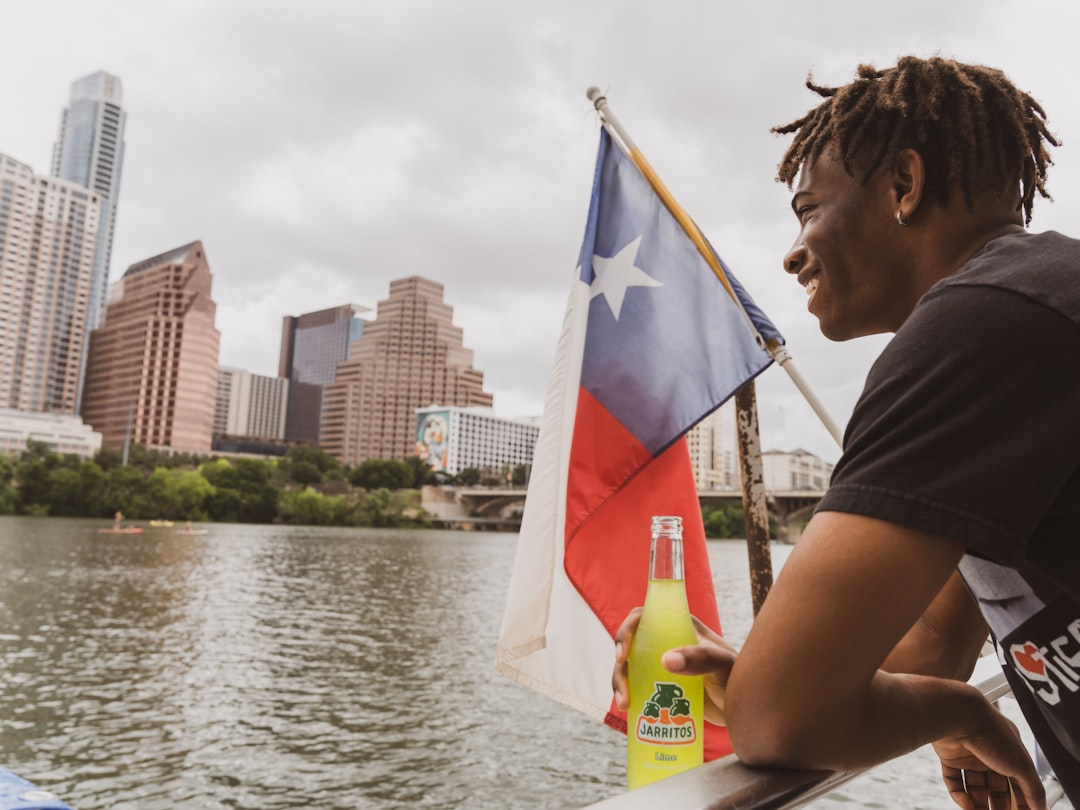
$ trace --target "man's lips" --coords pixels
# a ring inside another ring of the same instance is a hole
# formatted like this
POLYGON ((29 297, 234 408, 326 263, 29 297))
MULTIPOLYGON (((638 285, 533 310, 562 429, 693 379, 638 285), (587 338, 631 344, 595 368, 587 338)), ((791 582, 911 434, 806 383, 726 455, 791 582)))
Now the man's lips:
POLYGON ((818 287, 820 275, 820 271, 815 270, 804 278, 800 277, 799 282, 804 288, 808 296, 812 296, 816 291, 818 287))

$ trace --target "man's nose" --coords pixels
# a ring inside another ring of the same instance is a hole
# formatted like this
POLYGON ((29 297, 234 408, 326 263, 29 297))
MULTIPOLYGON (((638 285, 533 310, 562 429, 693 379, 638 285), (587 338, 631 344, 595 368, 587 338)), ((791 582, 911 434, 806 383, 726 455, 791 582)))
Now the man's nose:
POLYGON ((785 271, 790 274, 797 274, 805 263, 806 257, 806 250, 800 240, 797 240, 789 250, 783 260, 783 266, 785 271))

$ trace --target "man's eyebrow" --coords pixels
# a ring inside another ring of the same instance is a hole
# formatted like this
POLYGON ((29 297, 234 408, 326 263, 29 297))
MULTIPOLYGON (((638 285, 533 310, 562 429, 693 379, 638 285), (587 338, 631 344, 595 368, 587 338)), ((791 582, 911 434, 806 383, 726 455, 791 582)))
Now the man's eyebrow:
POLYGON ((801 190, 796 192, 793 196, 791 200, 791 207, 793 212, 797 213, 797 202, 800 197, 801 196, 810 194, 810 192, 805 190, 801 190))

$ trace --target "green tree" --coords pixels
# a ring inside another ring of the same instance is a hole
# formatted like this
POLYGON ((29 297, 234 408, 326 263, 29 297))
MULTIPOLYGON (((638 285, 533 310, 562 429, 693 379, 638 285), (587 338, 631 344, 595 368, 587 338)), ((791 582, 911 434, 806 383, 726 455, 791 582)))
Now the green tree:
POLYGON ((323 473, 317 465, 308 461, 298 461, 290 464, 288 468, 288 477, 291 481, 305 485, 317 484, 323 482, 323 473))
POLYGON ((207 500, 206 507, 212 519, 227 522, 270 523, 277 517, 278 490, 271 483, 274 467, 273 461, 240 458, 232 460, 220 459, 203 463, 198 472, 215 487, 216 492, 207 500))
POLYGON ((279 500, 279 515, 283 522, 296 525, 334 525, 339 523, 343 511, 341 507, 342 498, 338 496, 328 496, 307 487, 299 492, 284 492, 279 500))
POLYGON ((106 477, 103 488, 101 514, 110 516, 119 510, 130 517, 149 517, 138 513, 141 498, 144 488, 144 476, 140 470, 132 466, 121 466, 111 470, 106 477))
POLYGON ((32 457, 27 460, 20 461, 16 469, 17 492, 16 501, 17 512, 21 514, 47 514, 50 501, 50 486, 49 482, 50 472, 47 460, 37 457, 32 457))
POLYGON ((215 487, 213 494, 208 498, 205 505, 210 520, 231 523, 241 522, 244 509, 244 503, 236 490, 219 488, 215 487))
POLYGON ((368 459, 356 467, 350 475, 350 480, 353 485, 368 490, 386 489, 393 490, 411 488, 415 477, 413 469, 404 461, 392 459, 368 459))
POLYGON ((158 467, 145 483, 145 498, 140 512, 148 512, 155 518, 196 520, 203 521, 208 519, 207 502, 215 492, 215 487, 197 471, 174 468, 166 468, 158 467))
POLYGON ((199 466, 199 473, 219 490, 236 490, 239 481, 236 471, 228 459, 221 458, 205 462, 199 466))
POLYGON ((122 449, 107 445, 103 445, 94 456, 94 460, 104 472, 109 473, 122 466, 122 449))
POLYGON ((467 467, 459 472, 455 477, 457 484, 464 486, 475 486, 479 483, 481 476, 480 472, 477 468, 471 467, 467 467))
POLYGON ((287 451, 283 460, 289 464, 295 464, 304 462, 315 465, 323 475, 331 471, 340 469, 341 465, 339 461, 325 452, 322 448, 311 445, 294 445, 287 451))
POLYGON ((379 527, 391 527, 399 525, 403 522, 403 512, 407 502, 397 494, 386 488, 379 488, 365 493, 359 500, 352 514, 352 520, 355 525, 379 527))
POLYGON ((0 514, 14 514, 16 507, 15 473, 16 465, 14 458, 8 454, 0 453, 0 514))
POLYGON ((177 493, 181 508, 180 517, 189 520, 205 521, 208 517, 205 505, 208 500, 215 492, 215 488, 195 470, 184 470, 177 482, 177 493))
POLYGON ((47 501, 49 509, 49 514, 57 516, 97 516, 101 514, 105 487, 105 476, 100 467, 93 461, 85 460, 74 466, 58 466, 49 472, 47 501))
POLYGON ((413 471, 413 481, 410 487, 419 489, 424 485, 434 481, 434 474, 423 459, 417 456, 410 456, 405 459, 405 463, 408 464, 413 471))
POLYGON ((706 537, 723 539, 744 537, 745 533, 745 525, 742 506, 733 504, 723 503, 717 506, 706 506, 702 508, 702 515, 706 537))

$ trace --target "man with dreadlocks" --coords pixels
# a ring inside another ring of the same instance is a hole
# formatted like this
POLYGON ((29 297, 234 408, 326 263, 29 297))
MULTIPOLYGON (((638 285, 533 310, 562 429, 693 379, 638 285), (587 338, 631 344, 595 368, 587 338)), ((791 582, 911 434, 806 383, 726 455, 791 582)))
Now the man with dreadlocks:
MULTIPOLYGON (((862 65, 853 83, 834 89, 806 83, 825 100, 804 117, 774 131, 795 136, 778 169, 790 189, 800 231, 783 265, 808 292, 808 306, 826 337, 844 340, 875 333, 896 333, 872 369, 846 432, 843 452, 827 492, 778 578, 737 658, 715 638, 667 653, 664 664, 673 671, 704 674, 715 720, 724 711, 735 750, 745 763, 845 770, 867 767, 932 742, 949 792, 961 808, 1008 807, 1013 792, 1019 807, 1045 808, 1044 788, 1015 727, 966 681, 990 629, 1014 694, 1071 801, 1080 805, 1080 434, 1080 243, 1056 233, 1027 233, 1035 194, 1046 197, 1047 144, 1056 145, 1040 105, 996 70, 943 59, 906 57, 886 71, 862 65)), ((625 705, 624 651, 635 626, 634 613, 617 635, 616 700, 625 705)))

